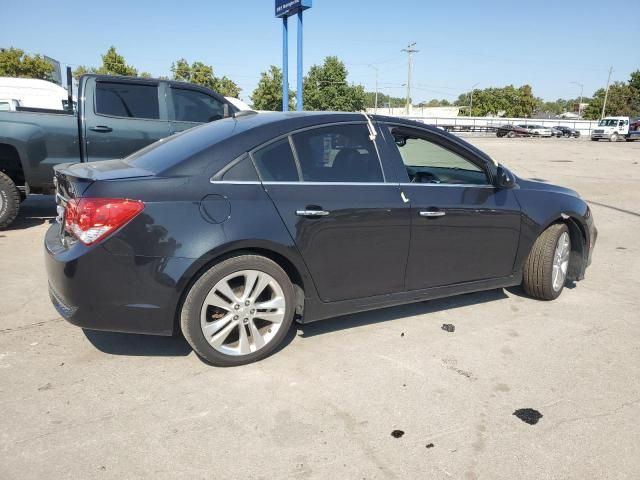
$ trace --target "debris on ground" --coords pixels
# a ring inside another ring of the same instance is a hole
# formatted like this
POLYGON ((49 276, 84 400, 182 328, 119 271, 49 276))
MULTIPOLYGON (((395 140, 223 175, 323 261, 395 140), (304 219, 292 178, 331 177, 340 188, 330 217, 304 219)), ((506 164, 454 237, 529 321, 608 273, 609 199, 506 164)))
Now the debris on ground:
POLYGON ((455 326, 452 324, 443 324, 441 328, 442 328, 442 330, 452 333, 455 331, 455 326))
POLYGON ((403 436, 405 432, 401 430, 394 430, 391 432, 391 436, 395 438, 400 438, 403 436))

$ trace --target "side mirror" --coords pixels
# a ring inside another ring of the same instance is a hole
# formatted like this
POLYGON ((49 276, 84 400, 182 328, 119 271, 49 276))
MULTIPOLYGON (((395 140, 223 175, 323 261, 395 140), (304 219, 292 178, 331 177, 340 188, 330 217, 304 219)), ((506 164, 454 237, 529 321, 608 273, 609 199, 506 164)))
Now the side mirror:
POLYGON ((226 118, 230 116, 229 104, 225 103, 223 105, 223 118, 226 118))
POLYGON ((497 168, 495 182, 494 182, 496 187, 506 189, 514 187, 516 183, 514 175, 507 169, 500 164, 497 168))

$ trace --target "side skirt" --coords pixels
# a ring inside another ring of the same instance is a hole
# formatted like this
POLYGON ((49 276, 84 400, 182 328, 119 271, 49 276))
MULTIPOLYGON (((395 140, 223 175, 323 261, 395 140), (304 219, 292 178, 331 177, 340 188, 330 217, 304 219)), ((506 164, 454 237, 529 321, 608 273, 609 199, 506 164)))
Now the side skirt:
POLYGON ((304 314, 298 323, 304 324, 337 316, 382 308, 469 293, 514 286, 522 283, 522 271, 515 273, 511 276, 452 285, 390 294, 329 303, 325 303, 316 298, 305 298, 304 314))

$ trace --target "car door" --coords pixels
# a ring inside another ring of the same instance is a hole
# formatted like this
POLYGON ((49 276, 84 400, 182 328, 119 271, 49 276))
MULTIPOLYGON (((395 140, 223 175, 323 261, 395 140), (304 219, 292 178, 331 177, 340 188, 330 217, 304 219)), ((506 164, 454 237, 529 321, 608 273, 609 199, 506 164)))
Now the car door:
POLYGON ((98 79, 89 79, 87 86, 88 91, 93 91, 94 96, 93 107, 81 112, 84 116, 85 152, 88 161, 122 158, 156 141, 169 135, 169 125, 165 101, 157 81, 140 79, 121 81, 114 79, 98 79), (92 82, 95 88, 89 88, 92 82))
POLYGON ((406 277, 406 290, 415 290, 508 276, 512 274, 519 238, 521 217, 519 205, 512 190, 495 188, 491 183, 490 173, 486 167, 486 161, 462 146, 435 132, 389 125, 391 149, 405 177, 401 187, 411 206, 411 240, 406 277))
POLYGON ((226 101, 221 97, 214 96, 207 92, 197 89, 184 86, 171 85, 168 90, 169 92, 169 113, 171 120, 171 134, 177 133, 201 124, 221 119, 228 115, 229 107, 226 101))
POLYGON ((353 299, 403 291, 406 263, 409 245, 409 210, 401 195, 398 183, 390 181, 390 171, 382 167, 375 142, 370 139, 367 123, 341 123, 306 129, 281 138, 252 152, 252 156, 266 191, 270 196, 310 271, 321 300, 327 302, 353 299))

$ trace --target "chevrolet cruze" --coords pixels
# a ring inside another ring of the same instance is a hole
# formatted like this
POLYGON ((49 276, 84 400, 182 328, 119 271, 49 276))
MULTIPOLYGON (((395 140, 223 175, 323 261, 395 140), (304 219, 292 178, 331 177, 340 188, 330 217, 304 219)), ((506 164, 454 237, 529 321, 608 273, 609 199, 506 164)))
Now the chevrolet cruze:
POLYGON ((522 284, 528 295, 545 300, 557 299, 567 281, 582 280, 590 260, 597 234, 589 207, 573 190, 519 178, 477 148, 446 132, 405 119, 350 113, 243 113, 231 118, 201 126, 158 142, 122 160, 60 165, 55 170, 59 217, 45 235, 46 262, 51 300, 61 315, 71 323, 89 329, 168 335, 182 332, 197 354, 215 366, 239 365, 265 358, 279 346, 294 320, 304 323, 353 312, 471 292, 522 284))

